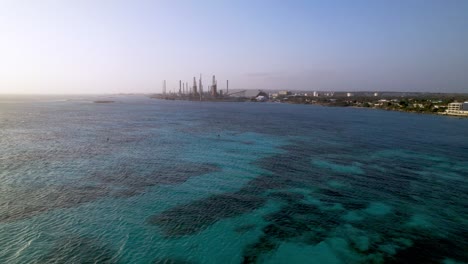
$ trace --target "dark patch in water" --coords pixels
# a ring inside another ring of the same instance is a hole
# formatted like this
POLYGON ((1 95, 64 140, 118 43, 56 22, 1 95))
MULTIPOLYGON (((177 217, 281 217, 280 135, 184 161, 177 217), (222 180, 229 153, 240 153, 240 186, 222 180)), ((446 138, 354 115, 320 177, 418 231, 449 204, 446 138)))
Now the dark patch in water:
POLYGON ((297 144, 284 146, 282 148, 288 152, 257 160, 254 164, 265 170, 271 172, 271 175, 261 175, 256 179, 248 183, 249 186, 260 186, 265 189, 302 188, 306 186, 314 186, 322 182, 323 177, 320 171, 314 170, 311 166, 311 155, 314 153, 315 149, 310 143, 302 142, 297 142, 297 144))
POLYGON ((269 197, 290 203, 296 202, 304 199, 305 197, 303 194, 291 192, 275 192, 270 194, 269 193, 269 197))
POLYGON ((413 245, 405 249, 399 251, 393 256, 387 258, 386 263, 396 264, 413 263, 425 263, 429 264, 436 263, 440 263, 447 258, 450 258, 459 262, 468 263, 468 243, 464 242, 459 243, 448 239, 430 237, 425 239, 420 239, 413 241, 413 245))
POLYGON ((110 249, 95 239, 82 237, 67 237, 67 238, 57 241, 51 251, 46 255, 42 257, 39 257, 36 263, 58 264, 79 263, 96 263, 115 264, 120 262, 116 258, 116 252, 110 249))
MULTIPOLYGON (((300 236, 306 232, 309 232, 313 230, 329 230, 339 225, 338 217, 340 216, 336 213, 331 211, 323 211, 313 205, 304 204, 295 202, 289 205, 277 212, 266 216, 265 219, 278 227, 271 229, 274 231, 280 229, 288 233, 281 236, 275 235, 274 236, 282 239, 287 238, 300 236)), ((271 230, 264 230, 266 235, 271 236, 271 230)))
POLYGON ((0 222, 13 221, 34 216, 52 209, 73 207, 105 197, 119 197, 123 198, 141 194, 148 187, 165 184, 180 184, 192 177, 221 170, 218 166, 211 164, 205 164, 183 163, 178 162, 176 166, 165 166, 153 165, 155 168, 151 174, 147 175, 140 174, 130 168, 124 167, 119 168, 114 172, 110 171, 105 174, 96 174, 84 181, 95 185, 83 185, 79 183, 75 185, 53 186, 46 186, 39 188, 19 190, 14 190, 13 193, 1 193, 5 196, 4 201, 0 206, 0 222))
POLYGON ((266 203, 265 199, 254 195, 232 193, 213 196, 187 204, 175 207, 165 211, 148 219, 148 223, 159 226, 166 237, 191 235, 203 230, 212 224, 224 218, 234 217, 261 207, 266 203))
POLYGON ((242 263, 247 264, 254 263, 258 263, 259 256, 260 256, 259 252, 268 252, 276 250, 279 246, 277 242, 271 240, 266 237, 262 236, 257 242, 251 245, 247 246, 244 252, 243 256, 242 263))
MULTIPOLYGON (((170 209, 148 219, 149 223, 160 227, 165 236, 181 236, 194 234, 204 229, 210 225, 224 218, 233 217, 258 208, 264 205, 267 200, 261 196, 269 190, 287 187, 303 187, 305 183, 315 182, 317 180, 310 173, 306 173, 310 165, 309 155, 305 155, 309 149, 297 146, 293 146, 288 153, 262 159, 257 163, 264 169, 271 171, 274 175, 261 175, 251 181, 238 192, 231 194, 221 194, 170 209)), ((285 200, 290 205, 276 215, 276 219, 263 230, 269 235, 277 237, 295 237, 310 230, 305 221, 307 215, 317 213, 317 207, 297 202, 305 198, 299 193, 278 192, 269 194, 270 198, 285 200), (300 220, 292 217, 283 216, 290 213, 297 215, 305 220, 300 220)), ((329 224, 334 225, 336 221, 329 220, 329 224)))
POLYGON ((153 264, 195 264, 195 262, 190 261, 181 259, 173 258, 165 258, 163 259, 157 259, 153 261, 153 264))
POLYGON ((346 209, 351 210, 359 210, 364 209, 369 205, 366 202, 355 199, 343 199, 345 200, 340 200, 340 202, 346 209))
POLYGON ((172 166, 167 165, 151 164, 154 168, 153 172, 146 175, 135 171, 130 168, 125 167, 118 169, 117 174, 96 175, 92 178, 96 181, 108 185, 110 184, 114 186, 127 188, 135 190, 139 190, 153 186, 167 184, 179 184, 184 182, 194 176, 202 175, 217 171, 221 171, 219 167, 213 164, 178 163, 172 166))
POLYGON ((309 232, 311 231, 306 224, 301 222, 293 218, 288 219, 283 219, 283 221, 279 221, 274 223, 267 226, 263 229, 265 236, 277 239, 284 240, 290 238, 301 236, 305 232, 309 232))
POLYGON ((346 190, 340 190, 322 189, 318 195, 319 195, 319 200, 323 202, 332 204, 337 203, 342 204, 346 209, 351 210, 359 210, 364 209, 368 206, 368 202, 366 202, 362 200, 357 198, 355 194, 347 193, 346 190))
POLYGON ((15 194, 8 194, 8 198, 13 200, 0 204, 1 215, 0 213, 0 221, 13 221, 30 217, 55 208, 67 208, 93 201, 101 197, 108 195, 109 190, 103 187, 93 186, 78 186, 74 187, 70 186, 47 186, 42 188, 38 188, 33 190, 27 189, 15 194))
MULTIPOLYGON (((149 223, 160 225, 166 235, 186 235, 195 233, 203 229, 221 219, 238 215, 242 213, 256 209, 264 205, 266 199, 260 196, 268 190, 294 186, 303 186, 303 179, 301 176, 309 164, 308 156, 302 157, 296 153, 280 155, 263 159, 259 161, 263 168, 272 171, 274 175, 261 175, 249 182, 244 188, 233 194, 224 194, 215 196, 196 202, 171 209, 157 216, 150 217, 149 223), (247 203, 240 203, 233 198, 237 196, 242 197, 248 197, 247 203), (297 171, 296 167, 304 168, 297 171), (292 159, 291 155, 295 156, 292 159), (283 173, 281 175, 276 173, 283 173)), ((304 198, 302 194, 288 193, 281 194, 271 194, 278 198, 285 199, 289 202, 304 198)))
POLYGON ((321 191, 322 194, 328 196, 335 197, 339 199, 346 197, 346 196, 338 191, 329 189, 325 189, 321 191))
POLYGON ((263 230, 263 234, 255 244, 244 249, 244 255, 243 259, 244 263, 255 263, 260 256, 271 251, 276 250, 278 244, 285 241, 298 241, 314 245, 324 240, 328 232, 340 224, 336 213, 320 210, 317 206, 302 203, 295 201, 290 203, 277 212, 264 216, 269 223, 263 230))
POLYGON ((143 192, 141 190, 133 189, 120 189, 122 190, 117 190, 112 192, 112 196, 117 197, 124 198, 128 198, 137 195, 139 195, 143 192))
POLYGON ((260 175, 260 176, 250 181, 244 189, 247 189, 256 190, 256 192, 263 192, 272 189, 280 189, 286 187, 286 185, 282 182, 276 180, 271 176, 260 175))

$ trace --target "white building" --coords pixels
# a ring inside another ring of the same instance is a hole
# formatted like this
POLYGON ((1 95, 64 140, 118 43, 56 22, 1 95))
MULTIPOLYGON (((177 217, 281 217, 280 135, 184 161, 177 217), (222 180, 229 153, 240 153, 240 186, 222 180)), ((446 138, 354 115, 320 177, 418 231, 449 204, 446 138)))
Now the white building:
MULTIPOLYGON (((464 110, 463 107, 464 103, 461 103, 455 102, 453 103, 449 103, 446 112, 447 114, 452 115, 468 116, 468 110, 464 110)), ((465 103, 467 103, 466 101, 465 103)))
POLYGON ((455 103, 449 103, 448 105, 447 112, 454 112, 461 111, 462 109, 463 104, 461 103, 453 102, 455 103))
POLYGON ((347 97, 351 97, 355 95, 352 93, 347 93, 347 95, 346 93, 347 97))

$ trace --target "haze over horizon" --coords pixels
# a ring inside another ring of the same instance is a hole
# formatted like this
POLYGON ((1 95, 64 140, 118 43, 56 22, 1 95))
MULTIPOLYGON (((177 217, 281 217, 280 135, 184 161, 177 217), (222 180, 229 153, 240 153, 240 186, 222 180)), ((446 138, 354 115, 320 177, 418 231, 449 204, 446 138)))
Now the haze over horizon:
POLYGON ((142 93, 161 92, 163 79, 168 80, 168 90, 177 88, 180 79, 191 84, 193 77, 203 73, 205 88, 209 83, 213 74, 217 76, 220 89, 225 89, 225 79, 230 79, 230 89, 365 91, 462 92, 468 92, 468 16, 468 1, 457 0, 449 1, 236 1, 229 2, 211 1, 90 1, 38 1, 3 1, 0 10, 0 94, 125 93, 142 93))

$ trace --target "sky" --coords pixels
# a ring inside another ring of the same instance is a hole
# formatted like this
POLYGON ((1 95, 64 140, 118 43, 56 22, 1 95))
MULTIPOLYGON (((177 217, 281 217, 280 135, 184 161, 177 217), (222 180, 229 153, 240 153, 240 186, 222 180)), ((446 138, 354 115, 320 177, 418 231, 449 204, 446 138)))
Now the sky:
POLYGON ((152 93, 161 91, 163 80, 167 80, 168 91, 178 89, 179 80, 191 83, 194 76, 202 76, 206 87, 215 73, 220 89, 224 89, 227 78, 231 89, 363 91, 468 92, 468 1, 464 0, 341 0, 290 0, 237 0, 233 1, 211 0, 98 0, 0 0, 0 93, 9 94, 152 93))

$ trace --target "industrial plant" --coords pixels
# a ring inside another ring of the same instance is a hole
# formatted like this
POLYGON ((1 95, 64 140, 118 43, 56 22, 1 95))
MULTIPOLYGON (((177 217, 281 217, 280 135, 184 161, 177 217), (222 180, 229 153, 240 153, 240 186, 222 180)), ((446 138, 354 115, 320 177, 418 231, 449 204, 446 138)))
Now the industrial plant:
POLYGON ((229 92, 229 80, 226 80, 226 85, 224 90, 219 87, 215 75, 212 76, 212 80, 210 86, 209 84, 205 91, 205 88, 202 81, 202 77, 201 73, 197 83, 197 78, 193 76, 193 82, 190 87, 189 82, 179 80, 178 87, 179 88, 175 88, 167 90, 167 84, 165 79, 163 83, 162 93, 151 96, 154 98, 170 100, 180 100, 203 101, 244 101, 246 98, 245 94, 247 90, 233 91, 229 92))

